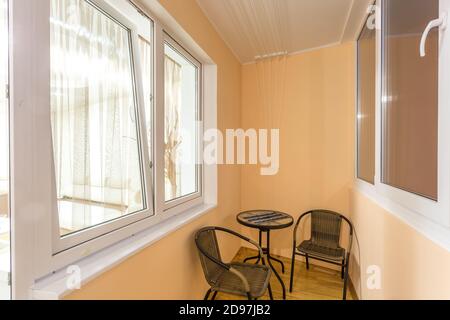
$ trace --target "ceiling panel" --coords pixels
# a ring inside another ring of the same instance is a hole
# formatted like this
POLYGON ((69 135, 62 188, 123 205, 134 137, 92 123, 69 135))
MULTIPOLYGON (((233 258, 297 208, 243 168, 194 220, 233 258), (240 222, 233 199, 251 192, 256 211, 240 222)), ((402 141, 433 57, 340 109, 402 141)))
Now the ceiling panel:
POLYGON ((338 43, 353 37, 357 33, 355 29, 360 27, 365 15, 367 5, 373 0, 197 0, 201 8, 227 44, 242 63, 255 62, 255 58, 280 53, 294 53, 305 50, 338 43))

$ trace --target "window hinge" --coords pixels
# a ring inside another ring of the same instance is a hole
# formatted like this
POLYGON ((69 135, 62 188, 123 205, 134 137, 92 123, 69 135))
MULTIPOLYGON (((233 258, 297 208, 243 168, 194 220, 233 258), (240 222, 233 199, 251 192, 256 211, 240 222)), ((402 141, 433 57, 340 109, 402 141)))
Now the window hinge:
POLYGON ((5 95, 6 99, 9 99, 10 97, 10 93, 9 86, 7 83, 5 86, 5 95))

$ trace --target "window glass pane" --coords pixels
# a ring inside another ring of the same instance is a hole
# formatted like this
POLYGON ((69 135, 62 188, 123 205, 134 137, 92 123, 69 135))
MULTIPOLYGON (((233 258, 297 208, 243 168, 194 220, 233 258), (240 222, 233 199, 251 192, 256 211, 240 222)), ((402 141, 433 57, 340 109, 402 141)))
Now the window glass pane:
POLYGON ((358 126, 358 154, 357 158, 358 178, 364 180, 373 184, 375 172, 375 103, 376 81, 376 33, 375 28, 368 28, 367 23, 362 31, 357 43, 358 49, 358 112, 357 116, 358 126))
POLYGON ((8 62, 8 0, 0 0, 0 300, 5 300, 10 299, 10 286, 9 282, 10 276, 10 222, 9 199, 9 100, 6 94, 9 81, 8 62))
POLYGON ((384 2, 384 51, 383 100, 382 179, 384 183, 436 200, 437 196, 437 148, 438 106, 438 31, 435 27, 430 34, 427 41, 427 55, 423 59, 419 55, 419 47, 421 35, 429 21, 439 17, 439 0, 391 0, 384 2))
POLYGON ((147 132, 147 140, 149 144, 149 156, 152 161, 152 137, 153 99, 153 76, 152 72, 153 68, 153 55, 152 51, 153 37, 153 21, 139 10, 137 8, 130 0, 107 0, 107 2, 115 8, 135 25, 138 36, 138 46, 140 55, 141 69, 145 109, 145 116, 147 132))
POLYGON ((198 68, 187 59, 168 44, 165 47, 165 200, 170 201, 194 193, 198 191, 198 169, 196 164, 197 136, 198 84, 198 68))
POLYGON ((137 111, 132 62, 130 31, 108 15, 87 1, 73 0, 52 0, 51 13, 51 99, 53 142, 59 215, 60 232, 62 236, 134 213, 146 208, 137 120, 137 111))

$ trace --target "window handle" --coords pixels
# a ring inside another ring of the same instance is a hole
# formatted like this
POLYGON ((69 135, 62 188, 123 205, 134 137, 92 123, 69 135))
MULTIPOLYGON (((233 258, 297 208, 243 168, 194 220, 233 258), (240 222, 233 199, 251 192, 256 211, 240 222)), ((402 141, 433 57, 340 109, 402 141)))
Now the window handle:
POLYGON ((430 31, 434 28, 439 27, 444 31, 447 25, 447 12, 442 12, 440 18, 430 21, 424 31, 421 38, 420 45, 420 57, 425 57, 426 55, 426 42, 430 31))

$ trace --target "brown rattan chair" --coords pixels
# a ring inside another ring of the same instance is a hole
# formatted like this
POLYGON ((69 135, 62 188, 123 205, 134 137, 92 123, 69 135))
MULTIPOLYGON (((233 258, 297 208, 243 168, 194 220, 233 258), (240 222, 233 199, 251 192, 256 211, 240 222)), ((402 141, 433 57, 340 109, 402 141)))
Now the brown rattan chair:
POLYGON ((217 240, 216 231, 224 232, 240 238, 254 245, 259 251, 263 258, 263 252, 260 246, 256 242, 233 231, 219 227, 206 227, 197 232, 195 238, 195 242, 198 249, 205 277, 211 287, 207 292, 204 299, 208 300, 210 294, 213 293, 212 301, 214 300, 218 292, 233 294, 246 297, 251 300, 259 298, 264 295, 268 288, 272 300, 272 294, 269 281, 270 281, 271 272, 270 268, 264 265, 259 265, 240 263, 224 263, 222 260, 217 240))
POLYGON ((338 213, 326 210, 312 210, 301 215, 295 226, 293 240, 293 247, 290 283, 290 292, 292 292, 293 284, 293 278, 295 263, 295 255, 305 256, 307 269, 309 269, 309 259, 314 259, 341 266, 341 276, 344 280, 343 299, 346 300, 348 276, 349 261, 352 244, 353 232, 353 226, 350 220, 338 213), (301 220, 307 216, 311 216, 311 238, 297 245, 297 233, 301 220), (342 221, 345 221, 349 227, 349 240, 347 250, 341 247, 340 244, 342 221))

